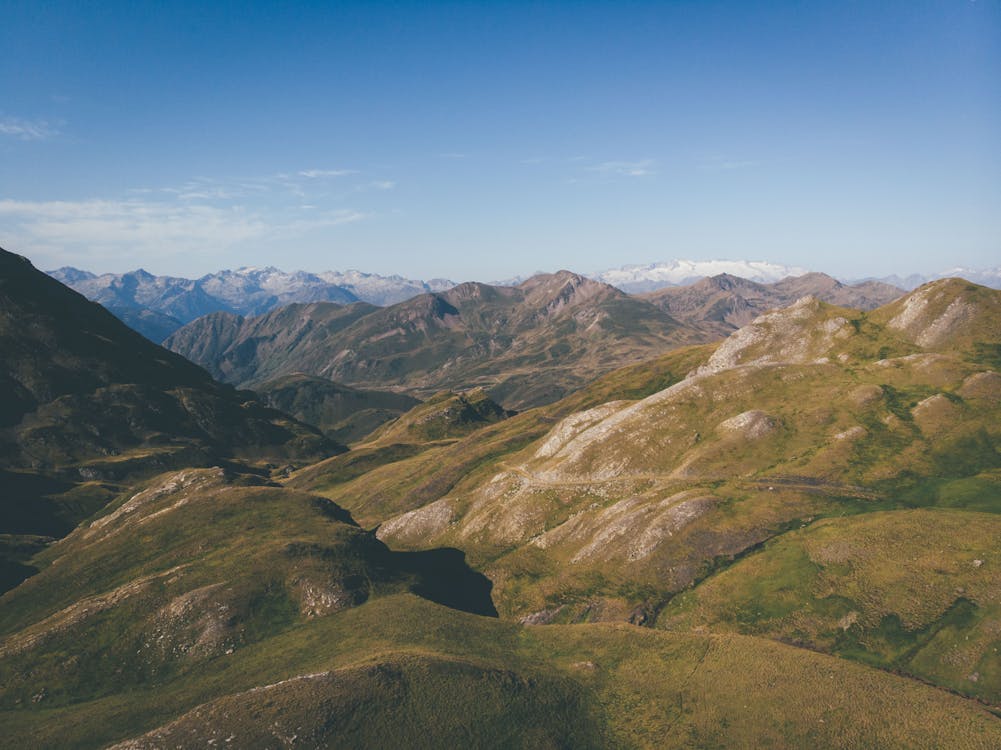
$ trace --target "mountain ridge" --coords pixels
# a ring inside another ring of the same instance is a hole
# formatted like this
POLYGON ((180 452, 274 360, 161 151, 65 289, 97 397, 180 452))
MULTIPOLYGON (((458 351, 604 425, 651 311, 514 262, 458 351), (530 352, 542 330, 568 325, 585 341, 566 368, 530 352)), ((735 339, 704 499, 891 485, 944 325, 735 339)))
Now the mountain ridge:
POLYGON ((317 430, 259 402, 254 395, 215 381, 203 368, 146 340, 103 308, 36 269, 24 258, 0 249, 0 384, 5 392, 0 404, 0 563, 19 543, 11 534, 54 537, 65 532, 108 499, 108 494, 124 483, 169 468, 247 462, 314 460, 344 450, 317 430))
POLYGON ((189 323, 164 342, 169 348, 200 363, 226 381, 247 387, 295 370, 352 386, 405 390, 421 399, 439 391, 486 387, 495 399, 514 409, 552 400, 585 382, 591 376, 700 337, 651 303, 631 297, 613 287, 567 271, 534 277, 517 287, 497 287, 470 281, 443 292, 425 294, 383 309, 357 304, 343 308, 323 303, 277 310, 257 318, 239 319, 218 315, 189 323))
MULTIPOLYGON (((244 315, 259 315, 289 304, 323 301, 345 304, 362 301, 381 306, 398 302, 423 293, 442 291, 455 285, 447 279, 413 280, 396 275, 388 277, 356 271, 311 273, 304 271, 285 272, 275 267, 243 267, 233 270, 223 270, 194 279, 154 275, 142 269, 120 274, 97 274, 67 266, 48 272, 51 276, 93 300, 113 309, 117 314, 131 311, 131 320, 147 311, 180 321, 174 329, 199 317, 215 312, 228 312, 244 315)), ((167 321, 159 319, 156 326, 141 331, 155 336, 167 321)))

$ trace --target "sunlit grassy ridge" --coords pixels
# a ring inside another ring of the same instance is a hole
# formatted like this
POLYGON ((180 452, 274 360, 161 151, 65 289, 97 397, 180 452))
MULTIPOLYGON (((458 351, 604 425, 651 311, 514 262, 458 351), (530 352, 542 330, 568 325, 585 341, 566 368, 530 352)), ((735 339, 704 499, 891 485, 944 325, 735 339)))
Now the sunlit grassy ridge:
POLYGON ((238 477, 229 480, 220 468, 166 474, 124 498, 34 559, 44 570, 4 596, 0 616, 2 671, 0 702, 7 707, 26 704, 42 689, 49 706, 93 698, 132 686, 155 685, 210 660, 280 632, 299 622, 358 605, 371 597, 413 588, 433 596, 447 588, 446 600, 461 602, 466 587, 465 602, 477 610, 490 609, 487 582, 455 561, 451 571, 434 556, 393 553, 353 523, 349 516, 328 500, 238 477), (435 580, 426 580, 421 571, 434 567, 435 580))
MULTIPOLYGON (((533 439, 477 465, 446 492, 426 481, 452 462, 429 454, 386 465, 361 480, 323 487, 322 491, 357 513, 364 524, 382 522, 378 536, 391 544, 417 548, 432 543, 458 546, 495 581, 494 597, 502 614, 543 620, 650 618, 665 601, 761 542, 817 518, 898 507, 935 505, 1001 511, 998 487, 1001 381, 988 355, 994 308, 981 315, 976 299, 960 325, 980 331, 949 350, 925 352, 885 309, 867 315, 807 299, 788 309, 764 316, 714 349, 694 349, 649 364, 647 382, 657 373, 679 373, 655 391, 623 393, 614 376, 598 383, 603 399, 581 399, 530 412, 477 437, 487 446, 494 434, 530 423, 533 439), (390 486, 401 491, 387 502, 390 486)), ((938 286, 964 305, 964 285, 945 281, 917 292, 918 299, 939 299, 938 286)), ((974 296, 992 299, 997 293, 986 290, 974 296)), ((446 449, 455 454, 465 448, 459 443, 446 449)), ((938 301, 944 311, 956 304, 938 301)))
POLYGON ((739 632, 772 637, 906 672, 997 705, 1001 704, 1001 562, 997 545, 1001 535, 1001 517, 989 514, 940 510, 904 510, 825 520, 786 534, 740 562, 672 600, 657 620, 659 627, 739 632))
POLYGON ((57 708, 46 708, 46 700, 1 714, 9 741, 36 747, 91 747, 150 732, 130 747, 204 746, 211 739, 243 746, 279 746, 296 734, 304 745, 442 747, 464 742, 476 747, 680 747, 759 746, 989 748, 1001 740, 1001 721, 976 704, 910 680, 770 641, 738 636, 664 633, 622 625, 524 627, 454 611, 405 594, 374 599, 359 607, 305 621, 267 639, 201 663, 183 675, 163 682, 57 708))

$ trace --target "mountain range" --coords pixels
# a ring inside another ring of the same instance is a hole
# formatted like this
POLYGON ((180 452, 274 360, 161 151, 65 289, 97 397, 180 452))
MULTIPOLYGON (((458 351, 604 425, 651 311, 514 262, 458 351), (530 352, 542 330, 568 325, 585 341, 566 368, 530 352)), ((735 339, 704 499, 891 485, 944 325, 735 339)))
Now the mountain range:
POLYGON ((784 306, 809 293, 827 301, 870 309, 899 297, 904 291, 875 281, 850 287, 822 274, 811 274, 765 285, 721 274, 685 287, 670 287, 644 296, 628 295, 608 285, 565 271, 557 274, 536 276, 515 287, 465 283, 443 293, 422 295, 383 309, 357 303, 346 306, 319 303, 280 308, 259 317, 244 318, 220 312, 197 320, 173 333, 163 345, 208 369, 215 377, 241 387, 267 389, 267 381, 299 372, 360 388, 390 388, 424 399, 439 390, 482 387, 507 408, 520 409, 551 402, 616 367, 654 356, 676 345, 714 341, 769 309, 784 306))
POLYGON ((791 276, 798 276, 808 273, 808 269, 761 261, 723 260, 694 261, 689 260, 674 260, 642 265, 628 265, 595 273, 590 276, 629 293, 640 293, 651 292, 665 287, 688 285, 704 278, 726 274, 761 283, 772 283, 791 276))
POLYGON ((188 345, 230 378, 253 377, 261 396, 213 380, 209 373, 132 331, 108 312, 11 254, 0 252, 0 477, 0 574, 0 718, 5 746, 34 748, 303 747, 646 747, 987 748, 1001 746, 1001 554, 1001 292, 960 279, 937 280, 909 292, 811 277, 766 283, 720 275, 675 291, 637 297, 569 272, 534 277, 513 288, 466 284, 381 308, 361 301, 293 303, 250 318, 221 311, 190 324, 188 345), (262 400, 352 433, 349 449, 262 400), (417 403, 370 392, 372 384, 392 384, 422 397, 417 403), (354 350, 323 372, 349 340, 354 350))
MULTIPOLYGON (((184 324, 211 312, 229 312, 245 316, 259 315, 289 303, 327 301, 342 303, 362 301, 379 306, 392 305, 426 293, 441 292, 458 285, 449 279, 413 280, 396 275, 385 276, 357 271, 285 272, 273 267, 224 270, 195 279, 153 275, 142 269, 122 274, 96 274, 71 267, 63 267, 47 273, 90 299, 99 302, 132 327, 158 344, 184 324)), ((644 265, 630 265, 586 275, 631 294, 643 294, 670 287, 690 285, 706 278, 727 275, 766 285, 811 273, 807 269, 761 261, 725 260, 694 261, 674 260, 644 265)), ((935 278, 962 277, 987 286, 1001 289, 1001 268, 980 270, 956 268, 931 276, 914 274, 845 282, 849 287, 875 281, 908 291, 935 278)), ((519 277, 496 283, 492 286, 518 286, 529 277, 519 277)))
POLYGON ((683 322, 707 332, 722 337, 749 323, 755 318, 769 310, 788 306, 803 297, 812 296, 828 303, 864 310, 870 310, 897 299, 905 292, 897 287, 877 281, 862 282, 852 285, 844 284, 825 274, 809 273, 798 276, 787 277, 772 283, 760 283, 727 274, 704 278, 689 285, 667 287, 641 296, 683 322))
POLYGON ((92 300, 100 303, 152 340, 158 342, 185 323, 212 312, 224 311, 244 315, 256 315, 293 302, 325 301, 347 303, 362 300, 378 305, 392 304, 422 293, 445 290, 456 284, 447 280, 416 281, 397 276, 386 277, 354 271, 314 274, 301 271, 288 273, 273 267, 262 268, 246 267, 235 270, 224 270, 195 279, 153 275, 142 269, 127 273, 98 275, 71 267, 63 267, 48 274, 92 300))
POLYGON ((507 408, 518 409, 553 401, 600 374, 680 344, 701 340, 700 332, 682 325, 654 304, 564 270, 556 274, 536 276, 516 287, 497 287, 469 282, 440 293, 425 294, 382 309, 363 303, 342 306, 325 303, 288 306, 251 319, 220 312, 198 319, 172 334, 163 345, 208 369, 217 378, 244 387, 257 387, 275 378, 300 372, 355 387, 400 390, 422 399, 438 391, 482 387, 507 408))
MULTIPOLYGON (((645 293, 671 286, 682 286, 694 283, 704 278, 725 274, 760 283, 773 283, 789 277, 800 276, 810 273, 810 269, 761 261, 733 260, 673 260, 641 265, 625 265, 618 268, 587 274, 592 278, 608 283, 630 293, 645 293)), ((870 281, 876 281, 910 291, 929 281, 954 277, 960 277, 993 288, 1001 288, 1001 267, 978 269, 954 267, 935 274, 913 274, 843 280, 845 284, 854 285, 870 281)))

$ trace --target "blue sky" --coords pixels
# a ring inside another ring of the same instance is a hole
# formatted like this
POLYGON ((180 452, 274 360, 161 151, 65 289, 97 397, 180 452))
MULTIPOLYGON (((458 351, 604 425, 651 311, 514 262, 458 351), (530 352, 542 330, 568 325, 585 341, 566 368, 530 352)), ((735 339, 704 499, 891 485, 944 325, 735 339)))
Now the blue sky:
POLYGON ((742 258, 800 265, 846 277, 1001 265, 1001 0, 873 2, 439 3, 76 3, 0 0, 0 246, 27 255, 41 268, 71 265, 101 272, 145 267, 153 272, 192 276, 228 267, 271 264, 290 270, 357 269, 411 276, 490 280, 565 267, 584 272, 675 258, 742 258))

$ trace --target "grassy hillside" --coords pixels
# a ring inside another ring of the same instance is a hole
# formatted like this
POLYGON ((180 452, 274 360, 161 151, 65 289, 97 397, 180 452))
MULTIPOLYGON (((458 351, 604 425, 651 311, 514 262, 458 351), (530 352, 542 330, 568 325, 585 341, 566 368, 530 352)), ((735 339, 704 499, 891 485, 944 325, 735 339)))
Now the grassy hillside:
POLYGON ((657 625, 668 629, 725 631, 763 635, 906 673, 1001 706, 1001 632, 1001 560, 996 542, 1001 536, 1001 517, 994 514, 935 509, 883 512, 823 520, 785 535, 670 602, 658 618, 657 625))
POLYGON ((641 398, 681 380, 686 374, 705 360, 713 350, 712 344, 678 349, 651 362, 625 367, 602 378, 586 388, 554 404, 530 410, 494 424, 482 421, 472 422, 441 440, 428 440, 407 426, 432 406, 420 407, 402 419, 399 427, 392 425, 369 444, 355 447, 351 452, 322 461, 296 472, 286 484, 290 487, 316 492, 349 509, 359 523, 371 527, 399 513, 417 508, 441 498, 457 487, 475 486, 491 476, 501 462, 547 433, 557 421, 575 412, 613 400, 641 398), (468 433, 469 426, 480 426, 475 432, 468 433))
POLYGON ((365 389, 350 388, 325 379, 297 373, 261 384, 255 391, 267 405, 291 415, 304 422, 319 428, 330 437, 342 443, 353 443, 365 437, 384 424, 397 418, 421 402, 403 393, 365 389))
POLYGON ((127 483, 168 469, 242 461, 263 467, 270 463, 315 460, 344 449, 309 426, 259 403, 253 395, 216 382, 203 369, 145 339, 105 310, 32 267, 26 259, 0 250, 0 387, 5 392, 0 402, 0 591, 32 572, 24 553, 45 538, 59 537, 99 508, 127 483))
POLYGON ((297 475, 291 486, 311 487, 345 505, 367 526, 381 524, 378 536, 391 544, 414 548, 442 544, 460 547, 493 579, 496 605, 505 615, 538 621, 625 618, 648 622, 671 597, 773 536, 822 517, 914 506, 960 507, 991 512, 998 510, 998 376, 990 355, 989 328, 975 341, 950 351, 928 352, 878 321, 885 310, 868 315, 809 301, 745 328, 717 349, 692 349, 610 377, 576 397, 480 431, 473 438, 420 452, 383 449, 368 454, 370 471, 362 477, 340 470, 346 461, 337 458, 297 475), (636 377, 644 386, 629 387, 628 377, 636 377))
POLYGON ((157 476, 124 493, 56 544, 44 546, 27 534, 8 540, 40 572, 0 598, 0 721, 9 744, 34 747, 321 746, 991 748, 1001 744, 998 537, 1001 532, 1001 376, 998 372, 997 292, 945 280, 868 314, 808 299, 755 320, 718 345, 692 347, 614 372, 563 400, 510 417, 481 391, 443 394, 388 423, 355 449, 292 472, 283 486, 232 468, 191 469, 157 476))
POLYGON ((462 744, 480 747, 677 747, 762 746, 835 748, 868 747, 988 748, 1001 740, 1001 721, 975 703, 907 679, 763 639, 722 635, 673 634, 614 624, 526 627, 451 610, 408 594, 396 594, 304 622, 152 686, 138 686, 98 698, 52 706, 47 696, 0 712, 10 742, 37 747, 92 747, 133 737, 121 747, 168 747, 230 742, 242 746, 277 746, 298 742, 306 746, 370 747, 375 746, 440 747, 462 744))

